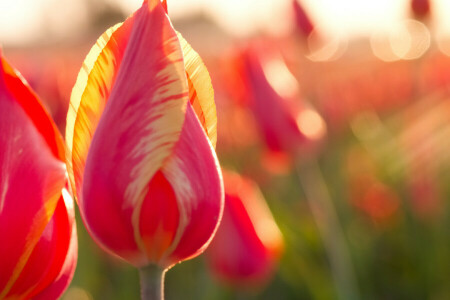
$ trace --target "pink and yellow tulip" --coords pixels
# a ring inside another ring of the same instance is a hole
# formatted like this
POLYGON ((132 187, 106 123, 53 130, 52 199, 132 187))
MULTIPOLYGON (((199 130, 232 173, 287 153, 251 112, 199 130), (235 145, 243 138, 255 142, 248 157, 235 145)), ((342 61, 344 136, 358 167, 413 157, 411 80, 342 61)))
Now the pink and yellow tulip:
POLYGON ((66 139, 69 148, 68 163, 69 175, 85 225, 93 238, 106 251, 120 257, 138 268, 155 265, 162 269, 166 269, 179 262, 199 255, 208 245, 220 221, 223 204, 223 186, 220 169, 214 150, 216 139, 216 114, 212 87, 208 72, 199 56, 172 26, 164 3, 157 0, 148 0, 126 21, 107 30, 92 48, 83 65, 72 93, 67 120, 66 139))
POLYGON ((56 127, 34 93, 16 70, 12 68, 0 55, 0 133, 0 226, 0 299, 57 299, 67 287, 73 275, 77 259, 77 241, 73 201, 67 190, 68 180, 64 163, 64 144, 56 127))

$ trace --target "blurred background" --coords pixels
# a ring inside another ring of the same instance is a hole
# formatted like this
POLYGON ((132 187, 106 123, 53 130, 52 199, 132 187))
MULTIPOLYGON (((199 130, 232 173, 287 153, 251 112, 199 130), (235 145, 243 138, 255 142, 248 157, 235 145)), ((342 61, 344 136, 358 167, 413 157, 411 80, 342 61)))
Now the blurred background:
MULTIPOLYGON (((168 0, 168 10, 174 26, 203 58, 212 78, 218 114, 218 155, 223 168, 236 172, 257 184, 283 237, 284 250, 267 256, 270 263, 255 261, 264 276, 255 276, 248 285, 242 278, 250 275, 238 268, 225 274, 210 262, 223 258, 207 254, 173 267, 166 275, 166 299, 450 299, 450 150, 450 0, 168 0)), ((141 5, 140 0, 0 0, 0 41, 5 57, 18 69, 40 96, 63 133, 70 93, 84 58, 95 41, 107 28, 123 20, 141 5)), ((62 299, 139 299, 138 273, 135 269, 103 253, 94 243, 78 219, 80 244, 78 265, 73 282, 62 299)), ((244 244, 236 244, 236 253, 251 253, 244 244)), ((262 241, 269 235, 268 227, 263 227, 258 238, 262 241)))

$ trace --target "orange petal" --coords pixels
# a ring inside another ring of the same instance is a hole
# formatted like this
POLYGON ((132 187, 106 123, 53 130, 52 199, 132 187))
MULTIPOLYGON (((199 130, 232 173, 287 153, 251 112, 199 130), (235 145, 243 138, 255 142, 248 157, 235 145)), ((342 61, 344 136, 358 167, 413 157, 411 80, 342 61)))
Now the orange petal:
POLYGON ((180 33, 177 33, 183 51, 185 67, 188 79, 189 87, 189 97, 191 105, 192 105, 197 116, 212 144, 215 148, 217 140, 217 123, 216 108, 214 98, 214 92, 208 70, 204 64, 198 53, 194 51, 188 42, 182 37, 180 33))

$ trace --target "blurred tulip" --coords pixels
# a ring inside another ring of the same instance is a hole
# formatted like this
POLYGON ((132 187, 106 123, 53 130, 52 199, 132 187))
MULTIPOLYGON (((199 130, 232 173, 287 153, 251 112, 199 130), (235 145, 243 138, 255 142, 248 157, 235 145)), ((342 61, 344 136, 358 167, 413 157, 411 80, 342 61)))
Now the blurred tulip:
POLYGON ((314 148, 326 133, 326 127, 321 115, 299 98, 299 90, 298 83, 282 60, 274 56, 270 57, 263 55, 264 50, 262 46, 253 45, 242 51, 241 56, 242 61, 241 66, 242 77, 247 88, 247 104, 254 114, 269 149, 276 152, 284 151, 291 154, 310 148, 314 148))
POLYGON ((266 170, 275 175, 288 174, 291 168, 294 163, 293 159, 290 156, 283 152, 268 151, 262 154, 261 161, 262 165, 266 170))
POLYGON ((0 299, 57 299, 63 292, 71 281, 77 261, 77 241, 73 201, 66 188, 68 181, 64 163, 64 146, 59 132, 35 94, 23 80, 20 74, 9 65, 0 55, 0 149, 0 221, 0 299))
POLYGON ((225 203, 224 214, 218 230, 210 246, 206 252, 211 269, 218 279, 227 284, 242 288, 256 287, 265 284, 272 276, 283 247, 283 242, 281 234, 261 193, 255 183, 230 172, 224 173, 225 193, 225 203))
POLYGON ((411 201, 410 205, 414 214, 419 218, 425 221, 429 221, 436 220, 442 212, 443 204, 438 187, 437 180, 430 171, 425 171, 423 168, 421 171, 411 172, 408 184, 411 201))
POLYGON ((430 0, 411 0, 411 9, 413 14, 416 19, 424 19, 429 16, 430 12, 430 0))
POLYGON ((306 40, 314 29, 314 26, 308 15, 301 4, 300 4, 299 0, 293 0, 292 3, 294 13, 295 23, 297 29, 300 35, 306 40))
POLYGON ((378 179, 376 175, 376 167, 375 163, 368 153, 359 147, 355 147, 349 153, 347 159, 347 170, 348 174, 350 199, 353 205, 372 220, 379 223, 383 223, 387 222, 396 214, 400 207, 400 200, 395 190, 378 179))
POLYGON ((386 223, 394 216, 399 209, 400 204, 400 200, 394 189, 386 185, 377 179, 371 174, 360 174, 358 177, 350 179, 350 195, 352 204, 372 220, 378 223, 386 223))
POLYGON ((72 93, 67 120, 66 139, 71 154, 68 158, 69 173, 83 219, 92 237, 105 250, 140 268, 156 265, 163 270, 183 260, 197 256, 206 248, 218 225, 223 208, 223 186, 220 169, 213 146, 216 141, 216 115, 212 88, 208 72, 199 56, 181 36, 173 29, 164 6, 159 0, 149 0, 123 23, 108 30, 100 37, 87 56, 72 93))

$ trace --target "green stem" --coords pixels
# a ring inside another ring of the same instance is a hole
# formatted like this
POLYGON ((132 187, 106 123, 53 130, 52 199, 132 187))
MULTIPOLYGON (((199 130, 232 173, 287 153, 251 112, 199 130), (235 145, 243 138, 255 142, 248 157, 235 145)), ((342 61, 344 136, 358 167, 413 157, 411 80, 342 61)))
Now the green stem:
POLYGON ((342 300, 355 299, 360 299, 353 266, 342 227, 339 221, 337 213, 332 200, 330 196, 320 168, 314 158, 307 161, 303 161, 303 163, 297 164, 299 181, 302 186, 313 216, 315 220, 330 262, 331 272, 335 285, 338 294, 338 298, 342 300))
POLYGON ((141 288, 141 300, 164 300, 164 284, 165 270, 155 265, 150 265, 139 269, 140 280, 141 288))

